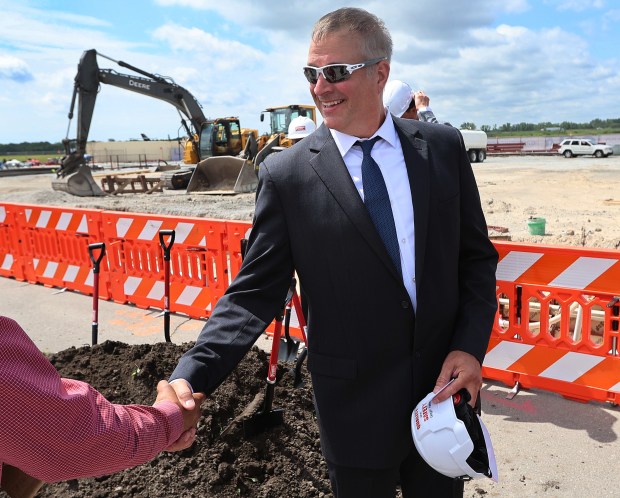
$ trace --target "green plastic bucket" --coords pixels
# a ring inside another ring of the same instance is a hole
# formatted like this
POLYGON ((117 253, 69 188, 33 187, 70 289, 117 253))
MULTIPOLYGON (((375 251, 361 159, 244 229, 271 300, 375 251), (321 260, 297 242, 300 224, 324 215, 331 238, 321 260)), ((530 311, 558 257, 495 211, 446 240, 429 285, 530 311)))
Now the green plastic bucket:
POLYGON ((528 221, 528 230, 531 235, 545 235, 545 226, 546 222, 545 218, 535 217, 537 218, 530 218, 528 221))

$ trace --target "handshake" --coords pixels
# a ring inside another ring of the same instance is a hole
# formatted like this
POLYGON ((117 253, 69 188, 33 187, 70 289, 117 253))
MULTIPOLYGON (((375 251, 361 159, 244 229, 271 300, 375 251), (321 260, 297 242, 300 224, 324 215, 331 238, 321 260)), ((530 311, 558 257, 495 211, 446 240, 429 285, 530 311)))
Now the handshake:
POLYGON ((184 431, 178 439, 164 449, 167 451, 179 451, 187 448, 192 445, 195 439, 197 426, 199 420, 201 416, 201 411, 200 407, 205 398, 204 393, 193 394, 186 381, 180 379, 171 384, 164 380, 160 381, 157 386, 157 396, 153 406, 157 408, 157 404, 166 401, 176 404, 181 410, 183 421, 183 427, 184 431))

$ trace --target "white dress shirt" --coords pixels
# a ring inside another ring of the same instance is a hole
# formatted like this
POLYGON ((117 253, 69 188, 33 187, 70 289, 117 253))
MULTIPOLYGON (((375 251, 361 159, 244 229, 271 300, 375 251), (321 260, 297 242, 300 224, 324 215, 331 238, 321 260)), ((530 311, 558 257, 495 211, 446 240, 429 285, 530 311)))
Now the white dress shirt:
MULTIPOLYGON (((390 114, 386 111, 386 118, 381 126, 373 136, 382 137, 374 145, 371 155, 379 167, 385 181, 389 196, 399 243, 402 273, 403 281, 415 310, 417 305, 415 278, 415 237, 413 204, 409 180, 400 141, 390 114)), ((360 147, 354 147, 355 142, 362 139, 329 129, 342 156, 349 173, 362 199, 364 198, 361 169, 363 154, 360 147)))

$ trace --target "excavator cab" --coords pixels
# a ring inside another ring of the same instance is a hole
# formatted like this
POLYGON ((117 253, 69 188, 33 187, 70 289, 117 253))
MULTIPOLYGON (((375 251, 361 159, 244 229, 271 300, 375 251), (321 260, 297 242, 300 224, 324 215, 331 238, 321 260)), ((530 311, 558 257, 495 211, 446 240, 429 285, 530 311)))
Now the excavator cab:
POLYGON ((292 146, 292 142, 287 136, 288 132, 288 128, 292 120, 300 116, 308 117, 316 123, 316 115, 314 106, 293 104, 293 105, 273 107, 264 110, 260 117, 261 122, 265 120, 265 113, 269 113, 270 121, 270 135, 261 137, 261 145, 265 146, 269 144, 273 147, 287 148, 292 146))
POLYGON ((258 134, 257 130, 241 128, 237 117, 227 118, 219 118, 202 127, 200 141, 200 157, 205 158, 196 165, 187 186, 186 192, 200 192, 217 194, 228 193, 247 193, 255 191, 257 186, 257 178, 252 165, 252 160, 255 156, 257 151, 256 140, 258 134))

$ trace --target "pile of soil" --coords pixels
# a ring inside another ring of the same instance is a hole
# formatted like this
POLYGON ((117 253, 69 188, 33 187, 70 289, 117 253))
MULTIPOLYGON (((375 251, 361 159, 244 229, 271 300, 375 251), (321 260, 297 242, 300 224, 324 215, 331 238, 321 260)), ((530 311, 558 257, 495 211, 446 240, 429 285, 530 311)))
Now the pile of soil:
MULTIPOLYGON (((284 425, 248 439, 244 438, 242 423, 236 420, 246 406, 265 394, 268 354, 254 347, 229 377, 202 405, 202 417, 198 430, 196 443, 184 451, 173 453, 162 453, 150 462, 116 474, 97 478, 74 480, 46 485, 37 496, 46 498, 137 497, 183 497, 208 496, 221 498, 234 497, 331 497, 327 468, 320 452, 318 427, 314 415, 310 378, 304 368, 302 387, 294 387, 294 375, 289 369, 293 364, 280 362, 273 407, 285 409, 284 425), (232 422, 232 427, 224 436, 220 435, 232 422)), ((131 346, 123 343, 108 341, 93 347, 70 348, 49 357, 62 376, 82 380, 91 384, 113 402, 123 404, 153 404, 158 381, 167 378, 177 364, 179 357, 191 346, 168 343, 131 346)))

